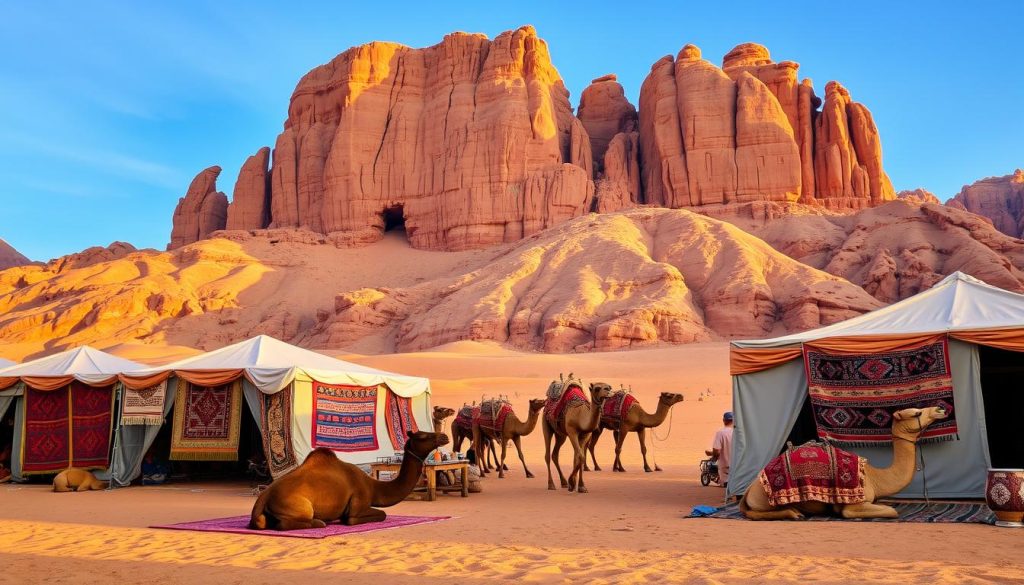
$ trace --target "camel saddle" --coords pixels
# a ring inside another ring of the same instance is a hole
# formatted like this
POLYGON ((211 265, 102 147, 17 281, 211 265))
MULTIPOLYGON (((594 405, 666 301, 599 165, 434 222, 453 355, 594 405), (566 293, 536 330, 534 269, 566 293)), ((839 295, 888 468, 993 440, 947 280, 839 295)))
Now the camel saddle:
POLYGON ((549 386, 546 396, 546 402, 544 408, 544 416, 546 421, 555 428, 563 428, 565 414, 569 407, 582 403, 588 402, 583 390, 581 381, 571 377, 564 381, 553 381, 549 386))
POLYGON ((498 433, 503 431, 505 421, 507 417, 513 410, 510 403, 504 400, 496 399, 492 399, 482 402, 478 409, 476 418, 472 422, 483 428, 498 433))
POLYGON ((853 453, 838 449, 829 443, 812 441, 796 447, 791 447, 775 458, 760 472, 758 479, 766 493, 770 504, 776 506, 811 501, 822 502, 828 504, 854 504, 866 501, 864 486, 865 469, 863 459, 853 453))
POLYGON ((604 403, 602 409, 602 423, 612 428, 618 428, 623 420, 627 415, 629 411, 638 401, 633 395, 623 389, 612 394, 604 403))
POLYGON ((464 405, 460 410, 453 421, 452 426, 469 431, 472 427, 472 422, 479 414, 479 407, 467 405, 464 405))

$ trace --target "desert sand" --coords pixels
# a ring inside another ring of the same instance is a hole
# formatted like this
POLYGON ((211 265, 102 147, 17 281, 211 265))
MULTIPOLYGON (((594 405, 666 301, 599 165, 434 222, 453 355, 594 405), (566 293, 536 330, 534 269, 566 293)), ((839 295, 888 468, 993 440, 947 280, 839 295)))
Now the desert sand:
MULTIPOLYGON (((1018 553, 1019 532, 980 525, 942 525, 839 522, 754 522, 684 518, 695 504, 720 504, 724 490, 700 485, 696 466, 730 402, 726 343, 714 343, 624 352, 553 355, 514 352, 496 345, 462 342, 419 353, 366 356, 344 354, 339 357, 404 373, 431 376, 434 404, 457 406, 485 395, 507 394, 518 411, 524 411, 528 398, 542 395, 551 377, 570 370, 587 380, 630 385, 644 406, 651 409, 658 391, 680 391, 688 396, 656 434, 652 452, 664 472, 643 474, 635 436, 628 440, 623 452, 627 473, 593 472, 588 477, 589 494, 547 491, 540 430, 524 440, 527 461, 536 478, 526 480, 518 460, 510 460, 506 479, 486 478, 484 492, 466 499, 446 494, 435 502, 406 501, 388 510, 395 514, 453 516, 444 522, 321 540, 310 540, 149 529, 150 525, 248 514, 254 500, 252 486, 244 482, 183 483, 76 494, 54 494, 42 485, 2 485, 0 489, 0 583, 78 580, 83 573, 125 584, 163 582, 217 583, 344 582, 412 583, 575 582, 604 583, 804 583, 953 583, 1020 582, 1024 563, 1018 553), (710 388, 712 396, 700 402, 699 395, 710 388)), ((151 360, 153 348, 126 345, 116 349, 125 357, 151 360)), ((598 447, 599 463, 610 469, 613 450, 607 436, 598 447)))

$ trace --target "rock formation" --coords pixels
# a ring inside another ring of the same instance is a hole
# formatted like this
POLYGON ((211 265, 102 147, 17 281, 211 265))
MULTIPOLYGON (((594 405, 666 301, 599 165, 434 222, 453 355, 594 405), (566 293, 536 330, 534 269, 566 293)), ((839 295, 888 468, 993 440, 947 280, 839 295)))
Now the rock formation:
POLYGON ((577 116, 589 136, 595 171, 602 172, 604 168, 604 158, 610 142, 617 134, 634 132, 637 128, 638 118, 636 108, 626 99, 624 90, 613 73, 594 79, 591 83, 581 94, 577 116))
POLYGON ((11 267, 27 265, 33 263, 30 259, 24 256, 4 240, 0 238, 0 271, 11 267))
POLYGON ((215 231, 225 229, 228 206, 226 195, 216 190, 216 180, 222 170, 218 165, 202 170, 192 181, 185 196, 179 200, 174 212, 171 239, 167 249, 175 249, 209 237, 215 231))
POLYGON ((983 179, 965 187, 946 205, 968 211, 990 219, 997 229, 1007 235, 1018 238, 1024 237, 1024 170, 1018 169, 1011 175, 983 179))
POLYGON ((257 153, 246 160, 240 170, 233 194, 232 200, 227 209, 226 230, 251 230, 267 228, 270 222, 270 175, 269 171, 270 151, 269 147, 263 147, 257 153))
POLYGON ((905 190, 897 193, 897 198, 906 201, 913 203, 924 203, 941 204, 941 201, 932 193, 922 188, 918 188, 913 190, 905 190))

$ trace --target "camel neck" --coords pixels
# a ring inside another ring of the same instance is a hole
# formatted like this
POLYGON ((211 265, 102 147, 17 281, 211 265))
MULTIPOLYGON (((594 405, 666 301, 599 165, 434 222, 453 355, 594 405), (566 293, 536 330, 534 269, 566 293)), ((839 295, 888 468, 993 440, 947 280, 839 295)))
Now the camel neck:
POLYGON ((526 421, 524 422, 515 417, 515 433, 519 435, 529 435, 534 430, 539 419, 540 414, 540 410, 531 410, 526 421))
POLYGON ((641 413, 639 421, 643 427, 653 428, 662 424, 667 417, 671 408, 672 407, 659 400, 656 411, 652 414, 646 412, 641 409, 641 413))
POLYGON ((599 399, 595 397, 589 405, 590 409, 589 416, 585 422, 586 426, 582 426, 579 430, 581 432, 592 432, 598 428, 602 414, 603 404, 606 399, 599 399))
POLYGON ((865 472, 872 477, 876 497, 890 496, 900 492, 912 481, 916 466, 916 447, 917 434, 906 437, 893 435, 893 456, 892 463, 887 468, 876 468, 868 465, 865 472))
POLYGON ((384 482, 373 480, 376 484, 373 498, 372 505, 383 507, 395 505, 405 499, 413 490, 421 477, 424 464, 421 458, 406 449, 397 477, 389 481, 384 482))

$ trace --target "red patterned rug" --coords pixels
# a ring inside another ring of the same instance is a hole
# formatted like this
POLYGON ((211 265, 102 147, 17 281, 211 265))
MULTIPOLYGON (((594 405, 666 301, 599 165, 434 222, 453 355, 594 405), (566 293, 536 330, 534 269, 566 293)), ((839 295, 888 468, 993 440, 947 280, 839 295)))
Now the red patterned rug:
POLYGON ((419 431, 412 412, 412 398, 402 397, 387 389, 385 404, 385 421, 391 442, 395 449, 399 451, 403 450, 407 441, 409 431, 415 432, 419 431))
POLYGON ((72 419, 72 457, 71 466, 86 469, 106 469, 109 465, 110 442, 112 430, 113 386, 95 388, 76 382, 71 383, 72 419))
POLYGON ((467 405, 464 405, 460 410, 453 421, 452 426, 465 431, 470 431, 472 427, 472 422, 479 414, 479 407, 467 405))
POLYGON ((588 402, 581 385, 575 382, 567 382, 559 396, 553 398, 553 393, 549 390, 544 408, 544 416, 546 421, 555 428, 560 428, 564 423, 564 416, 569 407, 579 404, 588 402))
POLYGON ((500 434, 503 430, 506 418, 513 410, 511 406, 508 402, 501 400, 494 399, 483 402, 480 407, 478 415, 474 422, 480 427, 500 434))
POLYGON ((170 460, 215 461, 237 461, 241 419, 242 393, 240 381, 212 387, 197 386, 179 378, 174 411, 170 460))
POLYGON ((809 442, 803 445, 791 448, 771 461, 760 473, 758 478, 768 497, 769 503, 774 506, 810 501, 816 501, 831 504, 844 504, 865 502, 863 462, 856 454, 837 449, 826 443, 809 442))
POLYGON ((293 386, 289 386, 274 394, 261 394, 261 407, 262 439, 267 459, 269 471, 274 478, 280 477, 295 468, 298 464, 292 443, 291 427, 292 413, 292 396, 293 386))
POLYGON ((602 412, 602 423, 613 428, 617 428, 621 423, 637 400, 633 395, 625 391, 618 391, 611 395, 611 397, 604 402, 602 412))
POLYGON ((66 386, 52 391, 38 391, 27 387, 24 394, 26 405, 22 447, 22 473, 28 475, 60 472, 70 466, 70 451, 71 437, 69 388, 66 386))
POLYGON ((805 360, 811 404, 819 436, 847 446, 876 446, 891 443, 892 413, 901 409, 942 406, 949 415, 946 419, 936 421, 920 435, 923 443, 954 439, 958 430, 956 421, 947 342, 943 339, 911 349, 877 354, 852 355, 834 354, 805 344, 805 360))

